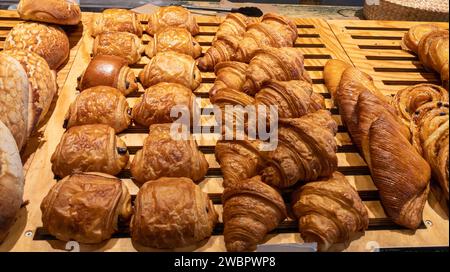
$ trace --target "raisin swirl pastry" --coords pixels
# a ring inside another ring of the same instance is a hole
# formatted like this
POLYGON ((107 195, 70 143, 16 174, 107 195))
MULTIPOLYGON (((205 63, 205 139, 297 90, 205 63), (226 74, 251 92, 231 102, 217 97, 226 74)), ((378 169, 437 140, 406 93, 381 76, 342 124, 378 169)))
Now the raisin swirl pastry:
POLYGON ((150 133, 144 141, 143 148, 137 152, 131 164, 130 169, 133 177, 137 183, 141 185, 150 180, 155 180, 161 177, 186 177, 198 182, 202 181, 209 167, 204 155, 198 148, 197 144, 194 138, 189 134, 187 139, 174 139, 171 134, 171 124, 155 124, 150 127, 150 133))
POLYGON ((142 26, 138 17, 136 13, 132 11, 123 9, 106 9, 101 13, 97 13, 93 15, 91 26, 91 35, 96 36, 104 32, 128 32, 136 35, 140 37, 143 31, 142 26))
POLYGON ((97 86, 83 91, 77 96, 74 102, 70 105, 69 110, 66 115, 67 125, 68 128, 81 125, 92 124, 103 124, 108 125, 114 129, 116 133, 118 133, 128 128, 131 122, 130 109, 127 101, 120 91, 114 88, 106 86, 97 86))
POLYGON ((103 173, 88 172, 75 174, 66 177, 53 186, 41 204, 42 218, 43 226, 47 229, 50 234, 63 241, 69 241, 74 240, 81 243, 92 244, 99 243, 111 238, 112 234, 118 231, 120 225, 129 222, 132 214, 131 197, 125 184, 119 179, 103 173))
POLYGON ((147 31, 150 35, 154 35, 159 31, 167 27, 179 27, 187 29, 193 36, 197 35, 199 32, 199 27, 194 16, 192 15, 190 11, 182 7, 178 6, 169 6, 165 7, 161 7, 154 13, 149 18, 147 31))
POLYGON ((118 174, 126 165, 129 159, 129 155, 125 144, 115 133, 114 129, 107 125, 99 124, 85 125, 72 127, 63 134, 61 140, 51 158, 52 168, 53 173, 61 178, 74 173, 85 172, 100 172, 112 175, 118 174))
POLYGON ((131 33, 123 32, 104 32, 96 37, 94 40, 93 49, 93 56, 102 55, 112 55, 116 56, 121 57, 127 60, 128 64, 132 64, 136 63, 141 59, 141 55, 144 51, 144 46, 140 38, 136 35, 131 33))
POLYGON ((156 33, 152 39, 151 37, 148 44, 145 48, 145 52, 148 57, 151 58, 159 52, 169 51, 169 50, 184 54, 189 55, 195 59, 199 57, 202 53, 202 49, 200 45, 193 37, 189 31, 184 28, 176 27, 169 27, 161 30, 156 33))
POLYGON ((203 192, 199 186, 193 183, 191 179, 187 178, 170 178, 164 177, 159 179, 150 181, 143 185, 139 191, 135 203, 135 213, 131 222, 131 236, 133 241, 137 243, 148 247, 164 249, 178 248, 188 246, 209 238, 212 234, 215 225, 218 221, 218 216, 212 203, 207 194, 203 192))

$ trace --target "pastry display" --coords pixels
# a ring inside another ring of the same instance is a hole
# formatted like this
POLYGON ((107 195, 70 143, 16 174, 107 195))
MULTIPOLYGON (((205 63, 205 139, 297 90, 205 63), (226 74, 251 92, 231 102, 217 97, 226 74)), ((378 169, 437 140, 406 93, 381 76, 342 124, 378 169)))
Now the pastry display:
POLYGON ((8 234, 10 229, 14 222, 22 204, 22 199, 24 191, 24 177, 21 158, 14 138, 7 126, 0 120, 0 244, 2 243, 8 234))
POLYGON ((302 237, 305 242, 317 242, 319 251, 327 251, 333 244, 340 243, 348 243, 352 234, 363 231, 369 226, 368 213, 357 192, 346 179, 345 176, 338 172, 334 172, 329 178, 308 183, 294 192, 292 199, 292 208, 293 212, 299 221, 299 229, 302 237))
POLYGON ((143 148, 137 152, 131 164, 130 169, 133 177, 136 182, 141 185, 150 180, 155 180, 161 177, 186 177, 191 179, 195 182, 201 182, 206 174, 209 166, 204 155, 198 148, 195 139, 189 134, 187 139, 174 139, 171 134, 171 124, 156 124, 150 126, 150 131, 143 144, 143 148))
POLYGON ((69 58, 69 40, 65 32, 57 26, 32 22, 25 22, 17 24, 13 27, 5 39, 4 46, 4 50, 15 49, 25 49, 33 52, 39 55, 45 59, 49 65, 50 69, 55 70, 63 64, 69 58))
POLYGON ((97 13, 92 17, 91 28, 91 35, 96 36, 104 32, 128 32, 136 35, 141 37, 143 32, 142 26, 138 17, 136 13, 130 10, 120 9, 106 9, 101 13, 97 13))
POLYGON ((54 185, 41 203, 42 218, 43 226, 47 229, 50 234, 63 241, 76 241, 81 243, 92 244, 98 243, 111 238, 112 234, 118 231, 120 225, 129 222, 132 214, 131 197, 126 186, 121 180, 109 175, 100 173, 91 172, 89 173, 78 173, 66 177, 54 185))
POLYGON ((182 108, 191 114, 195 97, 191 90, 184 86, 176 83, 167 83, 163 82, 152 86, 146 90, 144 94, 140 97, 134 106, 132 112, 132 116, 134 121, 139 124, 148 127, 153 124, 171 123, 178 119, 178 116, 171 116, 171 111, 175 109, 174 107, 182 108))
POLYGON ((200 84, 202 79, 200 72, 197 67, 194 60, 191 56, 171 51, 167 51, 156 54, 140 73, 139 76, 141 84, 147 88, 160 82, 179 83, 193 90, 195 90, 200 84))
POLYGON ((410 28, 408 32, 406 32, 402 40, 402 44, 401 44, 403 49, 406 50, 412 51, 417 53, 419 51, 418 48, 421 39, 428 34, 432 32, 440 29, 437 25, 433 24, 419 24, 410 28))
POLYGON ((131 110, 126 99, 120 91, 112 87, 104 86, 98 86, 83 90, 76 98, 74 102, 70 105, 69 110, 66 115, 67 124, 67 128, 83 125, 92 124, 103 124, 108 125, 114 129, 116 133, 119 133, 127 128, 131 122, 131 118, 130 114, 131 110))
POLYGON ((148 44, 145 48, 145 52, 148 57, 151 58, 160 52, 169 51, 169 50, 184 54, 189 55, 194 58, 198 58, 202 54, 202 49, 199 43, 195 40, 191 34, 187 29, 178 27, 167 27, 155 33, 154 37, 149 40, 148 44))
POLYGON ((81 18, 81 12, 79 4, 74 0, 43 0, 39 1, 29 0, 20 0, 20 1, 17 7, 17 11, 21 19, 28 20, 50 23, 62 25, 76 25, 80 22, 81 18))
POLYGON ((216 77, 213 87, 210 89, 209 94, 210 100, 214 96, 218 90, 225 88, 230 88, 238 91, 242 91, 242 87, 246 80, 246 71, 248 67, 248 64, 232 61, 225 61, 215 65, 214 69, 216 77))
POLYGON ((286 207, 280 194, 274 189, 261 181, 260 175, 237 183, 233 183, 224 190, 222 198, 223 206, 224 238, 227 251, 239 252, 256 250, 256 246, 262 242, 267 234, 274 229, 286 218, 287 214, 286 207))
POLYGON ((192 15, 190 11, 182 7, 178 6, 168 6, 164 7, 161 7, 154 13, 150 16, 148 24, 147 31, 150 35, 154 35, 159 31, 167 27, 181 27, 186 29, 194 36, 199 33, 199 27, 194 16, 192 15))
POLYGON ((26 71, 19 61, 11 56, 5 54, 1 54, 0 61, 0 120, 11 132, 16 142, 18 149, 21 150, 25 144, 30 132, 28 128, 32 126, 29 123, 29 114, 32 105, 29 101, 29 82, 26 71))
POLYGON ((137 90, 138 86, 135 73, 127 66, 127 61, 123 58, 111 55, 97 55, 91 60, 83 74, 79 77, 78 88, 81 91, 92 87, 101 86, 109 86, 117 89, 125 96, 137 90))
POLYGON ((137 243, 148 247, 164 249, 171 249, 189 246, 208 238, 212 235, 213 228, 218 221, 218 216, 214 207, 211 201, 206 193, 202 192, 201 188, 195 184, 188 178, 170 178, 164 177, 156 180, 152 180, 143 185, 140 189, 135 201, 135 210, 130 227, 132 240, 137 243))
POLYGON ((93 47, 93 56, 104 55, 112 55, 116 56, 121 57, 127 60, 128 64, 132 64, 136 63, 141 59, 141 55, 144 51, 144 46, 140 38, 136 35, 131 33, 125 32, 104 32, 95 37, 93 47))
POLYGON ((284 47, 282 48, 269 48, 259 49, 254 52, 254 56, 251 60, 248 67, 246 75, 246 81, 242 87, 242 91, 250 95, 253 95, 260 90, 262 85, 272 79, 281 81, 298 80, 302 80, 312 83, 307 71, 304 69, 304 58, 300 50, 294 48, 284 47))
POLYGON ((114 129, 107 125, 99 124, 85 125, 72 127, 65 132, 62 137, 51 158, 52 170, 55 175, 61 178, 75 173, 84 172, 99 172, 114 175, 118 174, 128 163, 129 157, 127 147, 123 141, 116 135, 114 129))
POLYGON ((1 55, 5 54, 14 58, 22 64, 28 76, 30 88, 29 89, 29 99, 32 101, 30 109, 28 113, 28 131, 32 132, 40 122, 42 122, 49 109, 58 88, 56 80, 56 75, 55 71, 51 70, 45 60, 37 54, 27 50, 19 49, 13 49, 9 50, 5 50, 0 53, 1 55))

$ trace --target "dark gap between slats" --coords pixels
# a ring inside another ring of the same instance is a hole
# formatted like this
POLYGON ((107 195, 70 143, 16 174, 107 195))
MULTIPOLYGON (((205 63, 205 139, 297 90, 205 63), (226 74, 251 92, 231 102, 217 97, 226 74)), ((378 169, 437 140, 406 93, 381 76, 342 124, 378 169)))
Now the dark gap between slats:
POLYGON ((390 80, 382 80, 382 82, 386 85, 394 86, 403 85, 415 85, 425 83, 439 84, 439 81, 426 81, 428 80, 420 81, 410 81, 390 80))
POLYGON ((0 37, 0 41, 5 41, 6 37, 0 37))
POLYGON ((316 27, 313 25, 297 25, 297 28, 304 29, 313 29, 316 27))
POLYGON ((423 68, 418 67, 416 68, 387 68, 379 67, 375 67, 373 68, 375 72, 388 72, 397 73, 402 72, 400 73, 407 72, 405 73, 412 72, 424 73, 428 72, 422 67, 423 68))
POLYGON ((325 48, 327 47, 323 44, 295 44, 294 47, 297 48, 325 48))
POLYGON ((6 17, 0 16, 0 20, 11 21, 21 21, 24 20, 19 17, 6 17))
POLYGON ((13 28, 10 26, 0 26, 0 30, 10 30, 13 28))
POLYGON ((332 59, 331 55, 323 54, 304 54, 304 58, 307 59, 332 59))
POLYGON ((384 31, 407 31, 410 29, 408 28, 403 28, 385 27, 363 27, 349 26, 344 27, 348 30, 375 30, 384 31))
POLYGON ((357 35, 352 35, 350 36, 354 39, 365 40, 402 40, 402 37, 392 36, 375 36, 357 35))
POLYGON ((416 56, 412 56, 408 57, 404 56, 366 56, 366 59, 369 60, 387 60, 404 61, 418 61, 418 57, 416 56))
POLYGON ((305 66, 305 69, 308 71, 322 71, 324 70, 324 66, 305 66))
POLYGON ((390 50, 400 50, 402 49, 401 46, 391 46, 387 45, 383 46, 379 45, 359 45, 357 46, 361 49, 373 49, 390 50))
POLYGON ((320 35, 318 34, 307 34, 299 33, 298 36, 300 38, 320 38, 320 35))

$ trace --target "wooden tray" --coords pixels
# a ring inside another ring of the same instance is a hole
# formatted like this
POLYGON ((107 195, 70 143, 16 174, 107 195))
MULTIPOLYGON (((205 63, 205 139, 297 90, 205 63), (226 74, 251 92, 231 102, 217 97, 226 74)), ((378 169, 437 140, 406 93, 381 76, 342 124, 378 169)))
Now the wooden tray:
MULTIPOLYGON (((25 198, 31 202, 24 210, 7 241, 1 246, 0 250, 21 251, 48 251, 65 250, 66 243, 54 239, 42 228, 40 206, 42 200, 56 181, 51 170, 50 158, 64 131, 64 116, 70 104, 77 97, 76 84, 77 78, 88 64, 92 47, 92 38, 85 33, 73 64, 38 148, 35 153, 35 157, 26 175, 26 187, 25 198)), ((448 218, 432 195, 424 210, 424 223, 415 233, 397 226, 387 219, 380 204, 377 191, 370 177, 368 168, 356 149, 342 124, 335 108, 330 108, 340 126, 336 138, 339 145, 339 169, 357 189, 369 211, 370 227, 364 236, 356 237, 348 246, 338 245, 334 250, 364 251, 373 249, 374 246, 387 247, 405 247, 448 246, 448 218)), ((299 36, 294 47, 301 48, 305 56, 305 64, 314 82, 314 90, 326 98, 327 107, 331 107, 330 97, 323 83, 322 69, 328 59, 335 58, 351 61, 337 40, 326 21, 319 19, 296 19, 299 36)), ((222 209, 220 197, 223 190, 220 168, 214 157, 214 146, 218 135, 209 134, 204 136, 195 135, 201 150, 205 153, 210 166, 206 179, 200 185, 204 191, 208 193, 220 214, 222 209)), ((80 251, 156 251, 133 243, 126 232, 120 232, 110 240, 98 245, 81 245, 80 251)), ((302 242, 295 222, 288 219, 269 235, 264 243, 289 243, 302 242)), ((205 51, 209 47, 221 20, 214 17, 197 17, 200 27, 200 34, 196 37, 205 51)), ((214 235, 208 240, 195 246, 180 249, 176 251, 225 251, 222 233, 224 225, 218 224, 214 231, 214 235)), ((141 148, 147 130, 132 126, 120 135, 130 148, 132 154, 141 148)), ((201 86, 195 91, 196 95, 202 98, 201 107, 211 106, 207 94, 214 81, 214 73, 202 73, 203 81, 201 86)), ((130 179, 129 170, 124 170, 118 175, 127 185, 134 196, 138 189, 130 179)), ((140 62, 132 67, 137 73, 150 61, 145 56, 140 62)), ((129 105, 133 106, 138 96, 142 94, 142 87, 139 94, 128 96, 129 105)), ((211 122, 211 117, 204 116, 202 122, 207 123, 211 122)), ((91 14, 82 14, 86 20, 91 14)), ((142 17, 144 24, 146 17, 142 17)))

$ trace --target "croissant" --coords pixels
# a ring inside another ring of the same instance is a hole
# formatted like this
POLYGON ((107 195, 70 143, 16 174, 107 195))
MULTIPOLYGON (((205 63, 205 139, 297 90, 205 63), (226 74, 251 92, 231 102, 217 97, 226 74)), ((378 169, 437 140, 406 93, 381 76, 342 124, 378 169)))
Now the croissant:
POLYGON ((417 109, 424 104, 431 102, 445 101, 449 101, 448 91, 443 88, 436 85, 430 84, 421 84, 409 87, 408 87, 397 92, 392 101, 393 106, 396 108, 398 115, 402 118, 403 123, 409 127, 413 116, 417 109))
POLYGON ((311 83, 312 82, 307 72, 304 67, 304 57, 298 49, 285 47, 281 48, 268 48, 256 50, 254 55, 248 67, 246 76, 247 78, 242 88, 243 92, 253 95, 260 90, 262 85, 271 79, 280 81, 299 80, 303 80, 311 83))
POLYGON ((189 178, 165 178, 149 181, 140 188, 135 203, 135 213, 132 219, 131 226, 131 236, 133 241, 148 247, 166 249, 183 247, 197 243, 211 236, 214 227, 218 220, 218 216, 212 203, 207 194, 203 192, 200 187, 195 184, 189 178))
POLYGON ((199 57, 202 53, 202 49, 199 43, 194 39, 189 31, 184 28, 176 27, 168 27, 158 31, 152 39, 151 37, 148 44, 145 48, 145 52, 148 57, 151 58, 157 54, 158 52, 162 52, 171 50, 180 53, 184 54, 189 55, 195 59, 199 57))
POLYGON ((83 73, 79 78, 78 85, 78 89, 82 91, 89 88, 99 86, 109 86, 118 89, 123 95, 127 95, 137 90, 138 86, 134 72, 129 68, 125 59, 111 55, 97 55, 92 59, 83 73))
POLYGON ((224 238, 227 250, 240 252, 245 251, 255 251, 257 244, 261 243, 267 234, 278 226, 287 216, 286 207, 280 194, 274 189, 261 181, 260 176, 256 176, 238 183, 234 183, 224 189, 222 198, 223 206, 224 238))
POLYGON ((403 36, 401 45, 404 50, 412 51, 416 53, 420 50, 419 49, 418 47, 421 39, 428 34, 432 32, 440 29, 437 25, 433 24, 420 24, 414 26, 410 28, 408 32, 403 36))
POLYGON ((104 32, 128 32, 136 35, 140 37, 143 31, 142 26, 138 17, 136 13, 132 11, 123 9, 106 9, 101 13, 97 13, 93 15, 91 26, 91 35, 95 37, 96 36, 104 32))
POLYGON ((143 148, 137 152, 131 164, 130 169, 133 177, 137 183, 142 184, 150 180, 155 180, 161 177, 186 177, 190 178, 196 182, 201 182, 206 174, 209 167, 204 155, 198 148, 195 139, 189 134, 188 139, 173 139, 171 132, 171 124, 156 124, 150 126, 150 133, 144 141, 143 148))
POLYGON ((227 15, 220 25, 213 40, 215 40, 219 37, 224 36, 243 36, 246 31, 247 26, 252 23, 257 23, 257 18, 248 17, 240 13, 228 13, 227 15))
POLYGON ((45 60, 37 54, 32 52, 32 51, 20 49, 13 49, 2 51, 1 55, 9 55, 21 63, 27 74, 29 81, 29 94, 31 102, 31 107, 28 113, 29 117, 28 122, 28 131, 31 133, 37 126, 41 122, 42 122, 49 109, 54 96, 57 92, 57 88, 56 75, 55 71, 52 71, 45 60))
POLYGON ((62 178, 73 173, 84 172, 100 172, 113 175, 117 174, 125 167, 128 162, 129 156, 126 145, 120 138, 115 135, 115 130, 107 125, 98 124, 87 125, 72 127, 63 134, 61 140, 51 158, 52 170, 54 174, 62 178))
POLYGON ((194 112, 192 110, 195 97, 191 90, 182 85, 174 83, 164 83, 159 83, 147 89, 142 97, 138 100, 133 108, 132 113, 133 120, 137 123, 147 127, 153 124, 162 123, 173 123, 177 118, 177 116, 172 117, 171 112, 174 107, 183 107, 190 113, 194 112))
POLYGON ((192 15, 190 11, 182 7, 178 6, 167 6, 165 7, 160 7, 157 12, 153 13, 149 18, 147 31, 150 35, 154 35, 160 30, 170 26, 175 27, 181 27, 186 29, 194 36, 199 33, 199 27, 194 16, 192 15))
POLYGON ((140 80, 143 86, 147 88, 161 82, 178 83, 194 90, 200 85, 202 79, 200 72, 197 67, 194 59, 190 56, 171 51, 159 53, 151 59, 150 63, 146 65, 139 75, 140 80))
POLYGON ((278 144, 275 150, 269 151, 266 157, 267 161, 267 165, 261 172, 262 180, 266 183, 278 188, 285 188, 293 186, 299 181, 306 182, 316 180, 321 177, 329 177, 337 168, 337 146, 334 137, 337 131, 337 125, 331 117, 330 111, 320 110, 296 119, 280 119, 278 133, 278 144))
POLYGON ((298 35, 296 25, 291 21, 282 16, 271 13, 267 13, 262 18, 261 22, 248 25, 247 30, 243 37, 243 39, 240 43, 234 56, 234 60, 248 63, 252 58, 258 49, 265 47, 272 47, 276 48, 287 47, 292 47, 298 35))
POLYGON ((422 154, 429 164, 430 164, 433 176, 439 183, 448 202, 449 197, 449 105, 448 100, 444 102, 435 101, 424 104, 418 108, 412 117, 411 124, 411 128, 413 135, 413 143, 422 154))
POLYGON ((215 65, 214 69, 216 77, 213 87, 210 89, 209 94, 210 99, 215 96, 218 90, 225 88, 230 88, 239 91, 241 90, 246 78, 245 74, 248 67, 248 65, 244 63, 237 62, 231 61, 225 61, 215 65))
POLYGON ((119 223, 124 222, 129 222, 132 214, 131 197, 126 186, 121 180, 109 175, 100 173, 81 173, 68 176, 54 185, 46 196, 41 204, 42 218, 43 226, 47 229, 50 234, 63 241, 69 241, 74 240, 82 243, 93 244, 98 243, 111 238, 112 234, 118 231, 119 223))
POLYGON ((282 82, 282 81, 271 80, 262 86, 262 88, 255 96, 255 102, 257 105, 274 106, 278 106, 278 118, 297 118, 309 113, 325 108, 324 99, 322 96, 314 92, 311 84, 304 81, 296 80, 282 82))
POLYGON ((317 242, 319 251, 327 251, 334 244, 339 243, 348 242, 352 234, 366 230, 369 222, 367 211, 357 192, 346 179, 344 175, 338 172, 334 172, 329 178, 309 183, 301 187, 293 193, 292 200, 292 210, 299 222, 299 227, 302 238, 306 242, 317 242))
POLYGON ((103 124, 108 125, 114 129, 116 133, 118 133, 128 128, 131 122, 131 117, 129 113, 131 110, 126 99, 121 92, 114 88, 105 86, 99 86, 87 89, 86 89, 77 96, 74 102, 72 102, 66 115, 67 125, 68 128, 81 125, 92 124, 103 124))
POLYGON ((0 244, 2 243, 8 234, 9 230, 12 226, 18 213, 21 208, 24 188, 24 175, 20 155, 14 138, 10 131, 1 120, 0 123, 0 200, 0 244))
POLYGON ((132 64, 136 63, 141 59, 141 55, 144 51, 144 47, 139 37, 131 33, 125 32, 105 32, 100 34, 94 39, 93 52, 93 56, 102 55, 112 55, 116 56, 121 57, 127 60, 128 64, 132 64))
POLYGON ((342 75, 346 69, 352 67, 352 65, 343 61, 335 59, 328 60, 324 68, 323 75, 324 81, 327 88, 333 99, 337 96, 336 95, 342 75))
POLYGON ((223 62, 229 61, 232 59, 233 55, 237 49, 240 42, 241 42, 241 38, 236 36, 218 36, 212 43, 211 47, 205 52, 204 56, 198 59, 198 67, 203 71, 209 71, 214 70, 215 66, 223 62))

